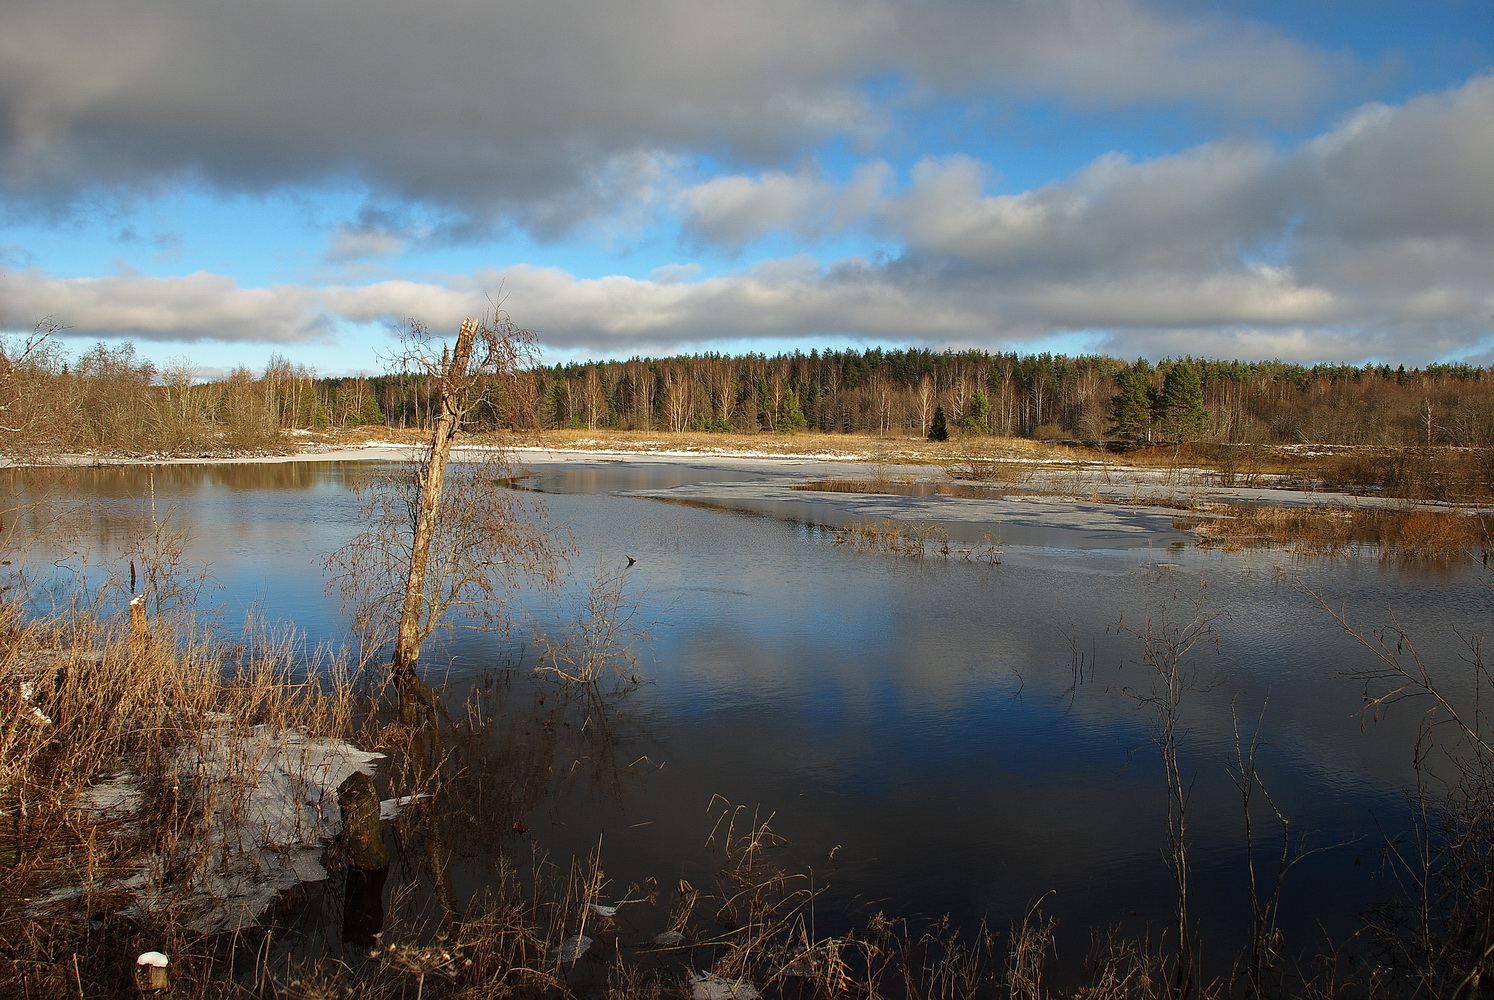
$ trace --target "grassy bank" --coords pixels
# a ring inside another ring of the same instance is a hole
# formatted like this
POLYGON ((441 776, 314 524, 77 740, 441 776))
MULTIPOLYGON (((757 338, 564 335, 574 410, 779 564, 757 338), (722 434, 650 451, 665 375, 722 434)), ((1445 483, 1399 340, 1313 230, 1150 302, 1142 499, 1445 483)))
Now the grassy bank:
POLYGON ((142 602, 109 614, 107 593, 88 607, 36 618, 16 599, 0 605, 0 690, 6 725, 0 732, 0 874, 0 991, 9 996, 111 995, 135 954, 146 949, 192 956, 212 930, 252 927, 280 887, 296 883, 294 867, 321 857, 327 787, 353 748, 343 742, 353 729, 355 694, 337 664, 305 648, 290 633, 259 629, 231 643, 198 626, 190 614, 145 621, 142 602))

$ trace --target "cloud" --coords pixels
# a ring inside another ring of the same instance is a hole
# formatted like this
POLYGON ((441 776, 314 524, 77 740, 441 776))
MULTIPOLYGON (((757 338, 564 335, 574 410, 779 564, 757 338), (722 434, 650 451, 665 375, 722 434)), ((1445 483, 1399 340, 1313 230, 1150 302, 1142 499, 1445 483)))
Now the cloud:
POLYGON ((1212 269, 1244 248, 1278 234, 1288 220, 1287 209, 1269 188, 1276 158, 1263 144, 1217 143, 1140 163, 1112 154, 1101 157, 1070 181, 1012 195, 983 195, 987 168, 966 156, 924 161, 914 167, 909 192, 882 211, 889 228, 903 235, 910 255, 924 261, 1024 278, 1039 274, 1049 278, 1091 274, 1104 278, 1151 272, 1192 273, 1212 269))
POLYGON ((890 105, 873 99, 866 80, 894 80, 906 99, 935 94, 1023 94, 1107 106, 1140 101, 1225 107, 1241 114, 1289 114, 1328 85, 1332 60, 1259 24, 1133 0, 728 0, 706 5, 684 0, 601 6, 580 0, 518 0, 485 13, 463 0, 257 0, 15 0, 0 9, 0 187, 13 198, 64 202, 96 189, 148 190, 198 178, 225 189, 259 191, 353 179, 381 197, 410 200, 448 213, 453 236, 506 219, 548 237, 630 204, 662 162, 705 156, 766 166, 791 162, 824 138, 870 141, 890 127, 890 105))
POLYGON ((382 227, 363 228, 343 222, 334 231, 326 254, 328 261, 339 263, 398 255, 406 248, 406 241, 401 235, 382 227))
MULTIPOLYGON (((1222 141, 1139 162, 1114 154, 1103 155, 1068 179, 1014 194, 989 194, 990 166, 968 156, 929 158, 915 164, 903 189, 883 184, 876 198, 862 202, 861 221, 900 249, 884 280, 985 304, 994 336, 1020 337, 1028 331, 1118 330, 1142 345, 1209 344, 1220 354, 1254 356, 1274 348, 1305 356, 1475 356, 1494 321, 1494 76, 1478 76, 1456 88, 1395 106, 1367 105, 1312 140, 1282 151, 1262 142, 1222 141), (1300 338, 1312 328, 1324 331, 1316 354, 1300 338)), ((724 240, 763 235, 771 220, 830 214, 843 192, 821 181, 772 184, 731 177, 701 187, 735 212, 718 211, 715 218, 744 220, 720 229, 724 240)))
POLYGON ((1265 25, 1218 12, 1188 15, 1180 6, 1114 0, 1024 0, 993 4, 972 0, 946 0, 908 9, 899 22, 920 77, 942 87, 977 86, 991 81, 1021 91, 1062 95, 1072 101, 1108 108, 1141 102, 1190 103, 1245 115, 1291 118, 1325 93, 1339 67, 1332 58, 1265 25))
POLYGON ((242 289, 233 278, 202 272, 171 278, 124 275, 100 278, 55 278, 38 271, 0 271, 0 329, 29 329, 40 317, 55 316, 79 336, 133 338, 148 341, 187 342, 213 341, 261 344, 286 344, 327 339, 326 321, 315 312, 316 291, 292 285, 242 289))
POLYGON ((237 289, 229 279, 205 274, 169 281, 135 275, 84 283, 21 272, 0 276, 0 292, 13 309, 0 318, 0 325, 28 329, 36 316, 55 314, 71 325, 75 336, 130 336, 150 340, 219 340, 270 345, 348 336, 350 327, 383 326, 393 330, 414 319, 438 332, 454 330, 463 318, 492 311, 496 296, 548 349, 611 356, 657 354, 762 341, 859 341, 882 344, 975 345, 998 350, 1019 350, 1065 331, 1098 331, 1095 347, 1122 356, 1180 354, 1301 360, 1360 360, 1373 355, 1417 363, 1476 351, 1489 326, 1475 328, 1464 313, 1409 338, 1402 335, 1411 316, 1360 331, 1344 324, 1357 308, 1327 289, 1302 285, 1280 269, 1169 284, 1092 281, 1030 283, 1019 287, 958 285, 914 276, 893 266, 849 258, 826 265, 799 257, 760 263, 740 273, 691 281, 675 270, 658 280, 615 276, 584 279, 559 269, 523 266, 447 278, 443 283, 396 280, 321 288, 237 289))
MULTIPOLYGON (((991 167, 970 157, 926 158, 897 186, 887 165, 873 160, 839 183, 811 168, 718 178, 679 193, 694 237, 738 247, 786 229, 812 240, 859 228, 887 242, 887 255, 823 260, 804 254, 756 262, 734 273, 704 274, 687 264, 662 268, 652 277, 579 277, 563 269, 524 265, 413 280, 246 289, 227 277, 202 273, 171 279, 121 275, 105 279, 59 279, 33 269, 0 271, 1 320, 16 329, 54 313, 76 329, 146 338, 281 343, 328 336, 351 325, 421 321, 440 331, 492 308, 496 295, 552 349, 623 355, 773 341, 852 340, 1015 349, 1077 334, 1107 352, 1356 361, 1380 358, 1417 362, 1488 357, 1494 320, 1494 108, 1494 77, 1480 76, 1444 93, 1359 109, 1317 136, 1290 148, 1224 140, 1148 160, 1102 155, 1067 179, 1016 193, 990 193, 991 167)), ((660 172, 638 172, 658 198, 668 189, 660 172)), ((363 220, 374 234, 386 220, 370 215, 363 220)))
POLYGON ((1494 230, 1494 129, 1494 75, 1484 75, 1448 92, 1420 96, 1401 106, 1369 105, 1350 115, 1334 129, 1305 146, 1291 162, 1292 182, 1299 188, 1303 205, 1302 233, 1359 241, 1391 239, 1487 239, 1494 230))
POLYGON ((806 242, 815 242, 863 222, 875 211, 893 174, 890 166, 881 162, 860 164, 844 185, 834 184, 805 169, 795 174, 769 172, 756 177, 721 175, 683 191, 678 199, 684 210, 682 227, 687 237, 699 244, 738 250, 776 231, 787 231, 806 242))

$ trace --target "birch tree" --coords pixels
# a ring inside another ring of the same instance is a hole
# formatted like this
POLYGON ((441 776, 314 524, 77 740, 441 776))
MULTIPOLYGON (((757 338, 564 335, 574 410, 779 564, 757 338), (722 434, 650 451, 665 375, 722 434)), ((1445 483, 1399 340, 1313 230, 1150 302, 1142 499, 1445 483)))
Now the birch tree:
POLYGON ((528 579, 553 585, 562 549, 542 528, 540 512, 498 485, 514 475, 506 451, 496 442, 481 448, 470 461, 451 463, 454 441, 489 396, 484 390, 494 381, 509 379, 530 359, 534 337, 500 311, 489 319, 464 321, 453 346, 434 340, 422 325, 411 325, 399 363, 402 369, 429 375, 437 389, 432 438, 411 463, 367 484, 362 491, 365 530, 327 559, 335 582, 353 613, 365 645, 375 648, 393 640, 389 671, 406 714, 431 695, 416 673, 422 646, 438 627, 464 622, 482 627, 506 627, 505 600, 511 588, 528 579))

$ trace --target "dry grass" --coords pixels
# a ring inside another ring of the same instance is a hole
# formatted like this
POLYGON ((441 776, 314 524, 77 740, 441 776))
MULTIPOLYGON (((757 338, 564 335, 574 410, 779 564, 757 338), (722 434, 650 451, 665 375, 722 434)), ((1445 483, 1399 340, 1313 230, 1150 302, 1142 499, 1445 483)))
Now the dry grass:
MULTIPOLYGON (((1018 438, 977 438, 933 443, 920 438, 806 431, 795 434, 759 433, 755 434, 652 431, 549 429, 508 432, 504 438, 516 446, 578 451, 601 450, 643 454, 667 451, 713 455, 809 456, 874 463, 942 466, 968 460, 1073 460, 1074 449, 1018 438)), ((479 444, 483 437, 475 435, 465 441, 479 444)))
POLYGON ((294 759, 296 747, 271 734, 295 733, 309 742, 349 731, 353 698, 349 683, 289 636, 260 630, 233 645, 196 629, 189 619, 152 623, 150 639, 132 638, 125 622, 83 612, 41 620, 27 619, 12 602, 0 627, 0 696, 6 724, 0 732, 0 901, 0 949, 19 958, 0 966, 0 991, 41 996, 58 971, 66 968, 69 996, 98 980, 113 960, 98 953, 111 927, 135 925, 189 953, 184 927, 202 915, 204 894, 230 880, 234 832, 255 808, 251 791, 271 759, 294 759), (89 959, 77 970, 57 961, 56 948, 80 949, 89 959), (112 782, 124 803, 104 809, 100 788, 112 782), (80 918, 104 915, 103 931, 80 918))
POLYGON ((1341 556, 1375 545, 1383 559, 1410 562, 1442 562, 1465 559, 1490 550, 1491 518, 1452 511, 1411 508, 1314 506, 1310 507, 1264 507, 1231 505, 1219 517, 1184 522, 1184 526, 1197 528, 1201 544, 1230 550, 1285 546, 1305 556, 1341 556))
POLYGON ((920 559, 930 555, 950 555, 950 548, 947 529, 927 522, 914 522, 885 519, 858 522, 836 529, 835 541, 837 545, 845 545, 855 550, 875 552, 891 556, 920 559))
POLYGON ((937 488, 927 483, 921 483, 910 476, 890 477, 883 474, 870 478, 821 478, 811 479, 791 488, 802 491, 865 494, 911 495, 916 492, 931 493, 938 492, 937 488))
POLYGON ((1324 457, 1316 471, 1326 488, 1405 499, 1460 503, 1479 503, 1494 500, 1494 449, 1458 449, 1452 448, 1418 449, 1361 448, 1337 452, 1324 457))

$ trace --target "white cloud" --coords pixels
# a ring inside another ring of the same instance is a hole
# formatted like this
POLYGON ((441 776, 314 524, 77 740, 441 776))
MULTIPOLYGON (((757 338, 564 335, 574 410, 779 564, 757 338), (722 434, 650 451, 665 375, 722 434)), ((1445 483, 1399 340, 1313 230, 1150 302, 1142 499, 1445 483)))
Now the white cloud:
POLYGON ((685 191, 682 197, 687 212, 684 229, 704 241, 737 249, 774 231, 794 230, 817 211, 817 206, 830 198, 833 190, 829 184, 803 173, 796 175, 773 172, 754 178, 721 175, 685 191))
POLYGON ((699 242, 737 250, 774 232, 790 232, 802 241, 811 243, 865 223, 879 208, 893 174, 889 165, 879 161, 858 165, 844 184, 834 184, 807 168, 793 174, 772 171, 756 176, 721 175, 684 190, 678 199, 684 211, 681 225, 686 235, 699 242))
POLYGON ((652 280, 661 284, 669 284, 689 281, 698 277, 703 270, 698 263, 684 263, 663 265, 654 269, 650 276, 652 280))
POLYGON ((435 330, 456 329, 464 318, 483 315, 491 311, 490 296, 467 279, 456 279, 449 285, 403 280, 388 280, 360 286, 343 285, 326 288, 320 294, 321 305, 333 316, 355 323, 383 322, 399 326, 411 320, 426 324, 435 330))
POLYGON ((42 316, 55 316, 82 337, 127 337, 150 341, 209 341, 286 344, 326 339, 325 321, 315 311, 317 291, 292 285, 242 289, 233 278, 202 272, 167 279, 132 275, 97 278, 55 278, 38 271, 0 271, 0 326, 11 329, 29 328, 42 316))
MULTIPOLYGON (((806 254, 752 263, 738 273, 703 276, 690 265, 665 267, 650 277, 582 278, 558 268, 521 265, 468 274, 352 284, 244 289, 230 278, 202 273, 175 278, 58 279, 36 270, 0 271, 4 323, 26 329, 40 316, 56 314, 81 334, 280 343, 323 336, 342 325, 420 320, 438 331, 491 308, 496 295, 551 348, 627 354, 775 338, 974 344, 1008 349, 1077 331, 1091 332, 1116 354, 1177 353, 1353 360, 1382 356, 1415 362, 1487 356, 1494 317, 1494 77, 1482 76, 1442 94, 1360 110, 1317 137, 1287 150, 1256 142, 1220 141, 1145 161, 1106 155, 1064 180, 1028 191, 992 195, 990 167, 964 155, 923 160, 899 189, 885 164, 873 160, 839 184, 810 169, 711 179, 679 193, 692 235, 737 247, 785 229, 807 240, 862 227, 902 251, 886 259, 820 260, 806 254)), ((645 157, 624 169, 652 199, 671 198, 672 165, 645 157)), ((396 232, 392 224, 370 215, 365 230, 396 232)))

